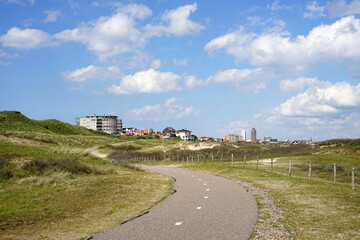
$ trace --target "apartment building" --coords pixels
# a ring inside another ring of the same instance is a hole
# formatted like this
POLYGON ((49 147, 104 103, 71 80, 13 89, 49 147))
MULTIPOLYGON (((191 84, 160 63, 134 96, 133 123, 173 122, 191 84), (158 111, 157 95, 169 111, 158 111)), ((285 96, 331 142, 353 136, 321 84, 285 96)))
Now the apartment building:
POLYGON ((92 130, 105 132, 109 134, 118 135, 120 135, 122 131, 122 120, 118 119, 118 116, 103 114, 105 115, 89 115, 83 118, 80 118, 80 125, 92 130))

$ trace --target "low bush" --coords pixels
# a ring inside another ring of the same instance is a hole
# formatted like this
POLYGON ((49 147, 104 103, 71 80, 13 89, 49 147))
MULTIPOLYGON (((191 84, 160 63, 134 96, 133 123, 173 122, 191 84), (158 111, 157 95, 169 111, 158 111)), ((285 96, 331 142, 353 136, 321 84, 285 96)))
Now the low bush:
POLYGON ((95 168, 91 168, 83 164, 77 160, 71 159, 42 159, 36 158, 38 159, 35 159, 25 163, 22 167, 22 169, 32 174, 39 175, 43 175, 47 173, 45 172, 52 171, 64 171, 68 172, 73 175, 88 174, 102 174, 103 172, 95 168))
POLYGON ((13 169, 13 168, 8 160, 7 161, 4 157, 0 156, 0 179, 9 179, 13 177, 14 176, 13 169))
POLYGON ((136 147, 132 145, 125 145, 117 146, 107 145, 102 148, 105 148, 117 151, 123 152, 134 151, 139 150, 142 148, 140 147, 136 147))

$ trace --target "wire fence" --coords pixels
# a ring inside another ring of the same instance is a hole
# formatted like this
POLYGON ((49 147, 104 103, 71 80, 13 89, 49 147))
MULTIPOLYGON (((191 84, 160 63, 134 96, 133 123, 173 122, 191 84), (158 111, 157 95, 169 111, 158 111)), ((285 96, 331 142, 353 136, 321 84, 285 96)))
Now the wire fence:
POLYGON ((316 163, 308 162, 288 160, 281 158, 263 158, 259 155, 255 156, 228 154, 207 154, 199 155, 201 154, 186 156, 188 155, 175 155, 157 154, 147 155, 145 154, 141 156, 131 156, 130 161, 133 162, 156 162, 166 160, 176 163, 186 165, 200 164, 207 165, 216 165, 222 167, 233 167, 251 169, 284 175, 291 177, 297 177, 311 180, 318 180, 336 183, 342 183, 351 184, 352 189, 358 188, 355 177, 360 175, 360 168, 354 168, 356 167, 348 168, 341 164, 334 163, 330 164, 326 163, 316 163))

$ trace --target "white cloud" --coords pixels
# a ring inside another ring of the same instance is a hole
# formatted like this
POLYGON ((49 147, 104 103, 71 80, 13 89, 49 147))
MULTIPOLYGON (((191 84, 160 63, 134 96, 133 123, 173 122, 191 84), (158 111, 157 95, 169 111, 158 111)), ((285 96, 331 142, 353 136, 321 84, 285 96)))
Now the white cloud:
POLYGON ((187 59, 178 59, 174 58, 173 61, 175 65, 180 66, 186 66, 187 64, 187 59))
POLYGON ((85 82, 91 80, 114 80, 119 79, 123 76, 120 70, 117 66, 102 67, 91 65, 89 65, 89 66, 72 71, 63 72, 62 74, 65 80, 75 82, 85 82))
POLYGON ((218 131, 219 132, 224 135, 232 134, 235 133, 240 135, 242 130, 247 130, 249 133, 249 130, 251 127, 250 121, 235 121, 229 123, 225 126, 219 126, 218 131))
POLYGON ((254 74, 255 75, 262 73, 262 69, 230 69, 223 71, 219 71, 214 75, 209 77, 210 80, 217 83, 234 82, 246 82, 255 78, 254 74))
POLYGON ((339 82, 333 85, 326 84, 328 86, 320 87, 312 87, 303 93, 297 95, 291 98, 284 103, 279 106, 280 107, 275 108, 275 112, 280 114, 284 116, 313 116, 327 114, 341 113, 345 111, 351 111, 351 109, 358 108, 360 107, 360 84, 353 86, 346 82, 339 82))
POLYGON ((34 6, 35 0, 28 0, 28 1, 32 6, 33 4, 34 6))
POLYGON ((268 8, 272 10, 273 11, 285 9, 291 9, 292 7, 286 5, 282 5, 280 4, 280 0, 275 0, 270 6, 268 3, 267 8, 268 8))
POLYGON ((114 94, 132 94, 155 93, 160 93, 174 91, 178 91, 182 89, 179 85, 179 81, 183 78, 181 76, 170 72, 160 72, 153 69, 148 69, 150 70, 142 71, 138 72, 133 75, 128 75, 122 78, 119 85, 114 85, 106 89, 108 92, 114 94))
POLYGON ((259 91, 266 88, 266 82, 276 76, 270 68, 265 70, 260 68, 254 69, 230 69, 222 71, 218 71, 215 75, 209 76, 206 83, 212 82, 219 83, 230 83, 235 85, 238 89, 247 91, 251 91, 255 93, 259 93, 259 91))
POLYGON ((199 32, 205 28, 202 25, 193 21, 189 19, 191 13, 195 12, 197 8, 197 3, 193 3, 195 4, 182 6, 172 10, 167 11, 163 14, 162 19, 166 24, 150 25, 150 24, 146 26, 147 36, 160 36, 165 33, 165 34, 170 35, 181 36, 195 34, 199 32))
POLYGON ((62 15, 61 11, 57 10, 46 10, 45 12, 44 10, 44 14, 46 14, 46 18, 42 21, 45 23, 52 22, 56 22, 61 15, 62 15))
POLYGON ((262 33, 264 34, 247 33, 241 28, 235 32, 229 33, 214 39, 205 45, 205 50, 210 53, 216 50, 224 49, 226 53, 235 57, 237 61, 247 60, 254 65, 263 68, 272 68, 277 74, 290 74, 303 73, 310 64, 317 62, 333 63, 347 59, 360 60, 360 48, 358 48, 358 39, 360 39, 360 20, 350 16, 341 19, 330 25, 321 25, 311 30, 307 36, 298 35, 294 40, 286 36, 282 36, 281 33, 262 33))
POLYGON ((342 17, 344 16, 356 14, 360 14, 360 0, 354 0, 347 4, 346 1, 342 0, 334 0, 336 1, 327 2, 327 4, 326 6, 329 13, 330 17, 334 18, 337 17, 342 17))
POLYGON ((204 80, 198 79, 194 76, 192 75, 186 75, 188 76, 184 76, 185 86, 189 88, 189 89, 193 89, 193 88, 202 86, 206 85, 210 82, 209 79, 204 80))
POLYGON ((5 66, 10 65, 10 64, 9 60, 14 59, 19 57, 19 55, 17 54, 9 54, 5 52, 0 49, 0 65, 5 66))
POLYGON ((324 12, 325 8, 325 6, 318 6, 318 3, 315 1, 311 2, 306 5, 307 12, 304 12, 303 17, 306 18, 316 19, 320 17, 324 17, 325 16, 324 12))
POLYGON ((142 49, 145 47, 150 37, 161 36, 163 33, 178 36, 183 36, 189 34, 193 34, 199 31, 203 28, 200 24, 194 22, 189 19, 190 14, 196 10, 196 4, 183 6, 176 9, 165 12, 161 20, 169 25, 149 25, 142 27, 137 27, 138 19, 144 19, 152 16, 152 11, 147 6, 139 4, 131 4, 125 5, 121 4, 117 4, 118 8, 115 14, 109 17, 101 17, 95 21, 79 25, 77 28, 65 30, 54 35, 55 38, 65 41, 72 41, 81 43, 86 45, 87 49, 99 56, 100 60, 105 60, 109 57, 112 57, 127 53, 141 54, 142 49))
POLYGON ((178 104, 183 100, 176 98, 169 98, 162 104, 151 105, 147 105, 141 108, 136 108, 132 110, 126 112, 125 115, 128 118, 139 120, 161 121, 165 121, 171 119, 179 119, 192 117, 196 117, 201 111, 191 106, 185 107, 178 104))
POLYGON ((354 64, 349 66, 349 70, 351 74, 351 77, 354 79, 360 79, 360 65, 358 64, 354 64))
POLYGON ((292 91, 301 91, 306 87, 311 87, 328 85, 331 83, 327 82, 324 82, 317 79, 316 77, 314 78, 298 77, 300 78, 294 79, 290 79, 282 80, 280 83, 280 87, 281 91, 287 92, 292 91))
POLYGON ((30 29, 28 28, 23 30, 16 27, 12 27, 14 28, 9 29, 7 33, 3 35, 0 36, 0 41, 4 47, 10 47, 20 49, 27 49, 38 48, 56 45, 56 42, 53 40, 51 35, 40 30, 36 29, 30 29))
POLYGON ((151 68, 155 69, 159 69, 161 66, 161 61, 158 59, 154 60, 151 62, 151 68))
POLYGON ((81 25, 77 28, 63 31, 55 35, 56 38, 66 41, 73 41, 82 43, 86 45, 88 50, 92 51, 100 57, 100 59, 104 60, 108 57, 130 52, 134 52, 142 48, 146 45, 147 41, 143 34, 137 28, 135 19, 148 17, 152 14, 151 10, 147 7, 143 5, 131 4, 118 9, 118 10, 112 17, 101 17, 96 21, 81 25))

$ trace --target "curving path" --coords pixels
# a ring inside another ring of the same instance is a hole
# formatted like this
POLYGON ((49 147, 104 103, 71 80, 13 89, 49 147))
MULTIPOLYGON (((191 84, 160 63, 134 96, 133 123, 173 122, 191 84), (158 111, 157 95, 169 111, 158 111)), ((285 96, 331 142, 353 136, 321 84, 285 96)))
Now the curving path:
POLYGON ((255 199, 252 194, 236 183, 230 180, 204 173, 197 172, 179 168, 160 166, 144 166, 142 167, 155 172, 164 174, 175 179, 175 193, 153 208, 146 214, 123 224, 118 225, 110 229, 91 237, 91 239, 130 239, 128 240, 149 239, 159 240, 180 239, 249 239, 254 229, 257 219, 257 204, 255 199))

